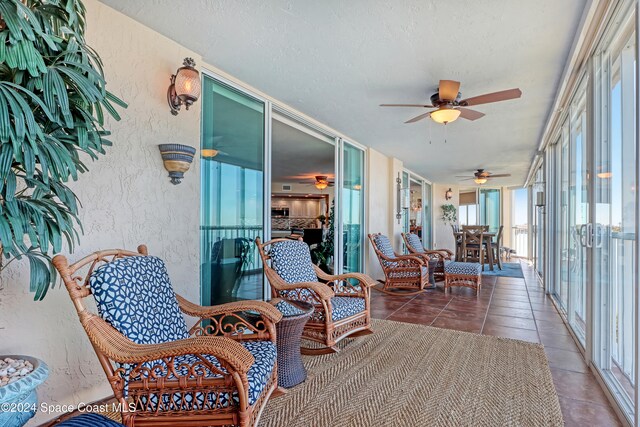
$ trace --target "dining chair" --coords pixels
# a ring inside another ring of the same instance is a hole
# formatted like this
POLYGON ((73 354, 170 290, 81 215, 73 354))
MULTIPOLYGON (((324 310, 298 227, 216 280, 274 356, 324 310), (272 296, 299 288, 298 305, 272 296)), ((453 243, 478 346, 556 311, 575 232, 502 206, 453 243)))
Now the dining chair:
POLYGON ((495 241, 491 241, 489 242, 491 249, 493 257, 494 263, 497 263, 499 269, 502 270, 502 264, 500 254, 500 249, 502 245, 503 234, 503 230, 504 226, 500 225, 495 241))
POLYGON ((479 227, 463 227, 461 257, 463 262, 477 262, 482 264, 482 268, 484 271, 484 265, 486 258, 486 250, 483 229, 479 227))

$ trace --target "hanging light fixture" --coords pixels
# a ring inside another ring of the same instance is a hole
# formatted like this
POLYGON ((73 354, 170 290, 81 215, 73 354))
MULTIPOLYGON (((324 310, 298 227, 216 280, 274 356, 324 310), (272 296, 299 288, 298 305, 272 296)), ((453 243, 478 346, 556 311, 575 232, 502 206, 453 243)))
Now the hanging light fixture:
POLYGON ((323 180, 317 180, 314 185, 317 189, 322 190, 326 189, 328 186, 328 182, 323 180))
POLYGON ((457 120, 461 113, 459 110, 444 106, 434 111, 430 115, 431 119, 438 123, 443 124, 447 124, 456 120, 457 120))
POLYGON ((486 183, 487 182, 487 178, 482 177, 478 177, 474 179, 474 181, 475 183, 481 185, 486 183))
POLYGON ((191 58, 184 58, 183 67, 180 67, 175 74, 171 76, 171 83, 168 89, 167 98, 172 114, 177 115, 180 109, 181 105, 185 105, 187 111, 191 105, 198 100, 201 92, 201 85, 199 73, 195 68, 195 61, 191 58))

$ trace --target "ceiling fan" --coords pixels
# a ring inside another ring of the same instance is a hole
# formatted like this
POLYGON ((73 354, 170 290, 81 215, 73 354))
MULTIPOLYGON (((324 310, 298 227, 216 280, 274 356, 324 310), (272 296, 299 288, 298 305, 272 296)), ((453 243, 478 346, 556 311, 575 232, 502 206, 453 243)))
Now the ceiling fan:
POLYGON ((464 178, 460 180, 462 181, 469 180, 473 179, 476 184, 484 184, 490 179, 494 178, 507 177, 511 176, 511 174, 493 174, 482 169, 477 169, 472 176, 457 176, 457 178, 464 178))
POLYGON ((497 102, 519 98, 522 94, 521 90, 517 88, 490 93, 465 99, 461 99, 461 93, 459 92, 460 82, 449 80, 440 80, 438 91, 430 97, 431 104, 379 104, 383 107, 404 107, 437 108, 435 110, 424 113, 406 121, 405 123, 413 123, 428 117, 438 123, 446 124, 454 121, 460 117, 473 121, 482 118, 485 114, 465 107, 497 102))
POLYGON ((327 189, 325 188, 334 186, 334 182, 328 180, 328 176, 324 175, 318 175, 313 178, 314 180, 315 178, 315 182, 311 183, 308 181, 299 182, 303 184, 314 185, 317 189, 322 190, 327 189))

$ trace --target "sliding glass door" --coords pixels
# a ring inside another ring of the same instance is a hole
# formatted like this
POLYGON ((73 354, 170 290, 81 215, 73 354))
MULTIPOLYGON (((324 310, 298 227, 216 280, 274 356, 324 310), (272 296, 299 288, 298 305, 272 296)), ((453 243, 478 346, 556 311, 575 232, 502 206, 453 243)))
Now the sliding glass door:
POLYGON ((344 272, 362 272, 364 238, 363 240, 364 216, 364 164, 365 154, 363 150, 343 141, 343 172, 342 195, 342 213, 343 221, 342 226, 343 268, 344 272))
POLYGON ((636 196, 636 142, 635 133, 636 101, 635 72, 636 64, 634 35, 627 34, 618 44, 613 44, 610 53, 605 53, 597 58, 595 73, 597 80, 596 99, 602 102, 604 107, 598 117, 597 142, 595 149, 595 208, 593 237, 591 243, 594 253, 594 300, 594 325, 596 342, 594 354, 594 361, 606 382, 627 414, 632 414, 635 396, 636 324, 635 325, 637 291, 635 215, 637 203, 636 196))
POLYGON ((203 305, 213 305, 240 299, 263 299, 263 281, 262 266, 254 244, 255 237, 263 235, 264 177, 264 125, 265 107, 264 103, 214 79, 203 76, 201 162, 201 210, 200 214, 201 300, 203 305))
POLYGON ((568 227, 566 231, 567 257, 568 264, 565 268, 568 282, 568 302, 567 313, 568 321, 582 345, 585 346, 586 320, 586 290, 588 274, 587 256, 589 224, 588 173, 587 162, 586 131, 587 127, 586 118, 586 87, 584 84, 577 92, 581 94, 571 108, 570 139, 568 166, 567 215, 568 227))
POLYGON ((489 225, 489 232, 493 233, 497 233, 502 222, 501 219, 501 189, 481 188, 479 190, 479 201, 480 225, 489 225))

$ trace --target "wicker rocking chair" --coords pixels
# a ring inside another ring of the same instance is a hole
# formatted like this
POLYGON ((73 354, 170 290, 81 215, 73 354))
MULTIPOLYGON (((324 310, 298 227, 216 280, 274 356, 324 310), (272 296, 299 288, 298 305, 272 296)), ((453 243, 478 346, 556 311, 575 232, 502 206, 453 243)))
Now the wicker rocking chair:
POLYGON ((419 236, 412 233, 402 233, 402 236, 408 251, 413 256, 417 256, 423 258, 426 263, 435 261, 435 263, 429 264, 429 268, 433 268, 433 275, 436 280, 445 280, 445 268, 444 270, 445 261, 449 260, 453 260, 454 254, 453 252, 447 249, 443 249, 427 250, 425 249, 419 236))
POLYGON ((203 307, 189 302, 174 292, 163 262, 159 258, 148 256, 146 246, 140 245, 137 253, 121 250, 108 250, 96 252, 70 265, 64 256, 59 255, 52 259, 65 284, 84 328, 103 368, 116 398, 122 405, 122 421, 127 426, 256 426, 266 401, 276 387, 277 375, 274 325, 282 316, 271 304, 260 301, 235 302, 217 306, 203 307), (100 315, 89 312, 82 301, 91 295, 95 301, 100 315), (189 330, 182 314, 199 319, 189 330))
POLYGON ((369 287, 375 283, 370 277, 359 273, 351 273, 339 275, 329 275, 312 263, 309 248, 302 240, 276 239, 263 243, 257 237, 256 242, 263 262, 265 273, 270 284, 273 298, 306 302, 314 305, 314 312, 304 328, 302 338, 311 341, 320 343, 323 347, 301 347, 301 353, 313 355, 333 353, 339 351, 335 344, 348 336, 353 337, 371 334, 370 305, 369 287))
POLYGON ((395 253, 387 236, 379 234, 369 234, 368 236, 381 265, 385 275, 385 280, 384 285, 381 291, 388 294, 413 295, 423 292, 425 286, 429 281, 428 265, 422 257, 411 255, 402 255, 395 253), (415 292, 401 292, 392 289, 403 289, 412 290, 415 292))

